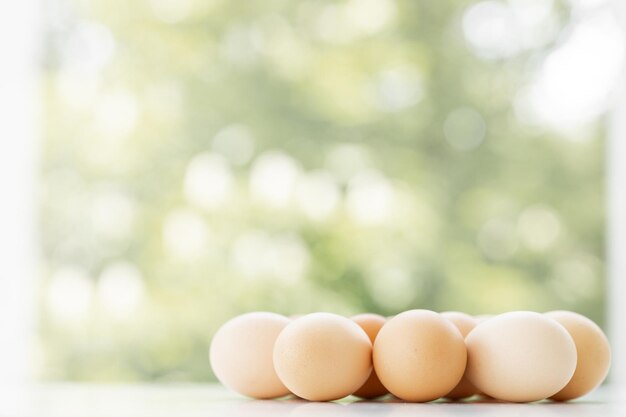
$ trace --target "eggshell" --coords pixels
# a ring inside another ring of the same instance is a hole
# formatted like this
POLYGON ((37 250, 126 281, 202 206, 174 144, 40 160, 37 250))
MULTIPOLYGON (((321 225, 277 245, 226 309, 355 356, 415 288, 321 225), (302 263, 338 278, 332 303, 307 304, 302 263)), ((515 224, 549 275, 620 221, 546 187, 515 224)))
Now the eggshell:
MULTIPOLYGON (((467 314, 460 312, 452 312, 445 312, 441 313, 441 316, 451 321, 457 328, 464 338, 478 323, 477 319, 467 314)), ((453 399, 460 399, 470 397, 480 393, 478 389, 472 385, 466 377, 464 376, 456 387, 445 396, 446 398, 453 399)))
POLYGON ((546 313, 547 316, 559 322, 569 333, 572 337, 576 346, 577 354, 577 364, 574 374, 566 386, 550 398, 556 401, 565 401, 581 397, 596 388, 605 378, 609 370, 611 359, 610 345, 603 331, 591 320, 577 313, 566 311, 554 311, 546 313))
MULTIPOLYGON (((359 314, 350 318, 365 331, 372 343, 374 343, 376 336, 387 320, 382 316, 374 314, 359 314)), ((353 395, 368 399, 378 397, 387 394, 388 390, 383 386, 374 370, 373 370, 368 379, 353 395)))
POLYGON ((364 330, 351 320, 344 317, 328 313, 313 313, 294 320, 281 333, 276 341, 273 357, 276 371, 280 379, 291 392, 302 398, 313 401, 330 401, 342 398, 353 393, 366 382, 372 370, 371 355, 371 342, 364 330))
POLYGON ((472 384, 487 395, 500 400, 516 402, 529 402, 544 399, 555 394, 565 386, 573 375, 576 365, 576 348, 572 338, 562 325, 544 315, 532 312, 519 311, 502 314, 480 323, 469 333, 465 340, 468 353, 468 362, 465 374, 472 384))
POLYGON ((410 310, 397 315, 385 324, 376 337, 373 356, 375 370, 383 385, 395 396, 406 401, 419 402, 432 401, 449 393, 460 381, 464 371, 467 357, 465 345, 461 333, 451 322, 435 312, 424 310, 410 310))
POLYGON ((287 395, 289 391, 279 379, 274 369, 273 360, 273 354, 274 344, 279 334, 291 321, 287 318, 278 314, 267 312, 252 312, 233 318, 220 327, 213 337, 209 352, 211 366, 218 380, 227 387, 241 394, 258 399, 264 399, 275 398, 287 395))

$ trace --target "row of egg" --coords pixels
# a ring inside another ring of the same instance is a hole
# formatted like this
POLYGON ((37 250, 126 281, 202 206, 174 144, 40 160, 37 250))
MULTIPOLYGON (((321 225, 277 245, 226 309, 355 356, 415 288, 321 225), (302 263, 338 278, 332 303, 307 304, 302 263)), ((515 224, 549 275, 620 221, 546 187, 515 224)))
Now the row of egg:
POLYGON ((216 333, 211 343, 210 360, 215 375, 225 386, 246 396, 262 399, 277 398, 290 394, 312 401, 331 401, 350 395, 371 399, 390 393, 403 400, 413 402, 427 402, 443 397, 456 400, 479 394, 510 402, 530 402, 549 398, 556 401, 565 401, 580 397, 597 387, 607 375, 610 361, 610 348, 606 337, 596 324, 580 314, 564 311, 556 311, 543 314, 525 311, 511 312, 483 319, 458 312, 437 313, 427 310, 409 310, 388 319, 374 314, 363 314, 348 318, 329 313, 314 313, 291 319, 275 313, 257 312, 241 315, 225 323, 216 333))

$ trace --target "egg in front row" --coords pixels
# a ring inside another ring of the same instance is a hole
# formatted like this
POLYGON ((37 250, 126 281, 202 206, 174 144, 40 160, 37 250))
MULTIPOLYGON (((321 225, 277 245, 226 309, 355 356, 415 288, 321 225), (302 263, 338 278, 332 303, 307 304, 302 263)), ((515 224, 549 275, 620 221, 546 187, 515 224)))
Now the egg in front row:
POLYGON ((576 313, 559 311, 542 314, 531 312, 511 312, 481 320, 459 312, 436 313, 426 310, 411 310, 387 319, 373 314, 358 315, 350 319, 330 313, 313 313, 292 319, 273 313, 259 312, 244 314, 225 323, 216 333, 211 343, 210 360, 215 375, 225 386, 246 396, 265 399, 282 397, 290 393, 311 401, 332 401, 352 394, 365 398, 373 398, 390 393, 403 400, 413 402, 427 402, 443 397, 455 400, 470 397, 477 393, 504 401, 529 402, 549 398, 555 401, 566 401, 585 395, 601 383, 608 372, 610 361, 609 344, 601 329, 590 320, 576 313))

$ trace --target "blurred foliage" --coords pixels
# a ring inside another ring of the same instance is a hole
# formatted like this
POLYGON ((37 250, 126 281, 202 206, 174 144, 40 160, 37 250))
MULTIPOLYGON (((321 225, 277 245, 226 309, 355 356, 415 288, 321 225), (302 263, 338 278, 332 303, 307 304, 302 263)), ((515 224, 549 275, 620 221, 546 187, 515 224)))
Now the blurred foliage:
POLYGON ((85 381, 212 380, 206 352, 213 332, 228 318, 250 310, 269 310, 289 314, 323 310, 346 314, 368 311, 389 315, 411 308, 489 313, 518 309, 573 309, 603 323, 603 132, 598 121, 574 141, 547 127, 525 121, 516 105, 518 94, 566 28, 571 17, 567 4, 555 3, 549 11, 552 31, 538 44, 493 56, 484 56, 464 37, 463 14, 476 2, 451 0, 433 2, 389 1, 138 1, 87 0, 57 4, 48 10, 45 67, 45 140, 42 158, 41 215, 45 284, 42 290, 42 378, 85 381))

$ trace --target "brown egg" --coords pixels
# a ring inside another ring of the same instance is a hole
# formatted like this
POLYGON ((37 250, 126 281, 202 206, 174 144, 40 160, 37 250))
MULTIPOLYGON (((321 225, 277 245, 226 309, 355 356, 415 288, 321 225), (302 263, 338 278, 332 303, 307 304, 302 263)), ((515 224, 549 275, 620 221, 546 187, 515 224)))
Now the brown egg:
POLYGON ((611 355, 609 342, 599 326, 589 319, 577 313, 566 311, 553 311, 545 314, 560 323, 569 333, 572 337, 576 346, 577 354, 577 365, 573 376, 566 386, 550 398, 556 401, 565 401, 581 397, 596 388, 605 378, 608 372, 611 360, 611 355))
POLYGON ((465 368, 467 356, 465 345, 460 332, 451 322, 435 312, 424 310, 411 310, 402 313, 387 321, 376 337, 373 356, 376 373, 383 384, 393 395, 406 401, 419 402, 432 401, 449 393, 460 381, 465 368))
MULTIPOLYGON (((458 329, 464 338, 478 323, 477 319, 467 314, 460 312, 444 312, 440 315, 451 321, 458 329)), ((464 376, 456 387, 444 397, 457 400, 458 399, 466 398, 480 393, 478 389, 472 385, 466 377, 464 376)))
MULTIPOLYGON (((382 316, 374 314, 360 314, 350 318, 364 330, 373 344, 378 333, 387 320, 382 316)), ((381 383, 374 370, 373 370, 368 379, 353 395, 368 399, 378 397, 387 394, 388 390, 381 383)))
POLYGON ((542 314, 524 311, 519 311, 502 314, 478 324, 468 335, 465 340, 468 353, 468 363, 465 375, 473 385, 486 394, 500 400, 516 402, 528 402, 542 400, 555 394, 563 388, 573 375, 576 365, 576 348, 573 340, 562 325, 542 314))
POLYGON ((289 394, 289 391, 279 379, 274 369, 273 360, 273 354, 274 344, 279 334, 291 321, 285 317, 278 314, 266 312, 253 312, 233 318, 220 327, 213 337, 209 352, 211 366, 217 378, 227 387, 241 394, 258 399, 266 399, 279 397, 289 394))
POLYGON ((350 319, 330 313, 313 313, 294 320, 281 333, 276 341, 273 357, 276 371, 280 379, 291 392, 302 398, 313 401, 330 401, 342 398, 353 393, 366 382, 372 370, 371 355, 371 343, 365 331, 350 319))
MULTIPOLYGON (((477 321, 478 323, 480 323, 490 318, 494 317, 494 315, 490 314, 482 314, 473 316, 477 321)), ((477 389, 477 395, 479 395, 485 398, 491 398, 491 397, 477 389)), ((464 376, 465 380, 467 380, 466 376, 465 378, 464 376)))

